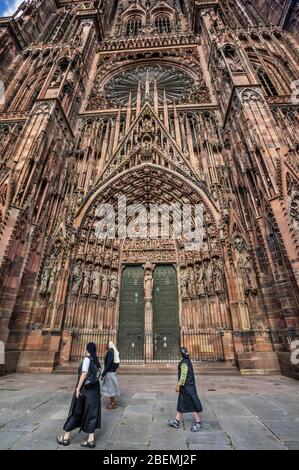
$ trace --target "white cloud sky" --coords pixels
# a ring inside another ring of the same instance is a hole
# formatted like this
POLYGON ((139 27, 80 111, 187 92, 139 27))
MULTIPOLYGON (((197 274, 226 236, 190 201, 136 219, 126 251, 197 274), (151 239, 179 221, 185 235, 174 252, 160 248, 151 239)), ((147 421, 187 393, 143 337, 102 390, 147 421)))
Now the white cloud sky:
POLYGON ((5 5, 5 8, 3 14, 3 16, 12 16, 16 11, 20 4, 23 3, 24 0, 6 0, 4 1, 5 5))

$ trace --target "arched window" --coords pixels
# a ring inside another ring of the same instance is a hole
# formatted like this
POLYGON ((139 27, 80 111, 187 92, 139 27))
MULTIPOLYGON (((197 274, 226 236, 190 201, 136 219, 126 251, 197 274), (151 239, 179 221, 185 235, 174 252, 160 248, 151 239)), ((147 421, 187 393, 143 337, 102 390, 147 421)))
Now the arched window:
POLYGON ((172 28, 171 27, 171 22, 169 17, 165 15, 161 15, 155 18, 155 27, 156 31, 162 34, 165 33, 170 33, 172 28))
POLYGON ((261 68, 257 69, 257 74, 260 81, 261 82, 264 89, 264 90, 268 96, 278 96, 278 93, 276 88, 271 79, 265 70, 261 68))
POLYGON ((129 19, 126 24, 126 36, 137 36, 142 30, 142 22, 141 18, 137 17, 135 17, 129 19))

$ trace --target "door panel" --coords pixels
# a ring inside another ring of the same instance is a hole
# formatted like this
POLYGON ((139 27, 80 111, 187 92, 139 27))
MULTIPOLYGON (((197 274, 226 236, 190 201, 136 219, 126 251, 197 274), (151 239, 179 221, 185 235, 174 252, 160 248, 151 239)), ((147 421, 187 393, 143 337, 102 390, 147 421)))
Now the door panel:
POLYGON ((172 360, 179 357, 180 337, 179 312, 178 294, 177 275, 176 270, 173 266, 167 265, 159 265, 155 268, 154 275, 154 303, 153 307, 154 349, 154 360, 172 360))
POLYGON ((145 330, 144 315, 144 271, 142 266, 126 266, 123 271, 122 275, 121 292, 120 318, 119 333, 119 347, 121 358, 127 361, 140 361, 144 360, 144 334, 145 330))

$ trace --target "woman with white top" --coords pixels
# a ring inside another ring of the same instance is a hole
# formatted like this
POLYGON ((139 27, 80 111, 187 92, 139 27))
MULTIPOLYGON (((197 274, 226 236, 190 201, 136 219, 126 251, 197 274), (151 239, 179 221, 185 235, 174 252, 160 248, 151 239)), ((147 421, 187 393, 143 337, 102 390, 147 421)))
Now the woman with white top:
POLYGON ((117 378, 116 372, 119 366, 120 362, 119 352, 116 347, 111 340, 106 346, 107 352, 105 358, 105 367, 101 379, 103 381, 102 390, 102 394, 106 396, 110 397, 110 404, 107 408, 111 410, 117 408, 115 397, 120 395, 117 378))
POLYGON ((89 435, 87 440, 81 444, 81 447, 95 448, 95 430, 101 428, 101 394, 99 378, 99 374, 100 365, 98 357, 96 353, 96 345, 90 342, 87 346, 87 355, 82 362, 78 370, 78 379, 75 392, 71 404, 68 418, 63 428, 65 433, 57 437, 57 443, 67 447, 70 443, 71 432, 79 427, 79 432, 83 431, 89 435))

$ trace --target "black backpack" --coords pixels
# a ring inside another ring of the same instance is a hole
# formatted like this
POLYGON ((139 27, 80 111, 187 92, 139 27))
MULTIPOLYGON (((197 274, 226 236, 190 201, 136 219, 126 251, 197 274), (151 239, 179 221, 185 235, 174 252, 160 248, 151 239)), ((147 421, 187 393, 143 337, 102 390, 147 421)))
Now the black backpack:
POLYGON ((89 389, 90 388, 96 384, 99 380, 100 376, 100 370, 99 370, 91 357, 89 357, 90 361, 90 364, 87 376, 84 383, 85 388, 89 389))

